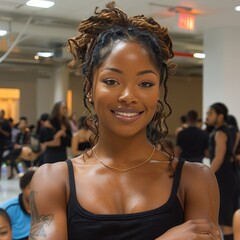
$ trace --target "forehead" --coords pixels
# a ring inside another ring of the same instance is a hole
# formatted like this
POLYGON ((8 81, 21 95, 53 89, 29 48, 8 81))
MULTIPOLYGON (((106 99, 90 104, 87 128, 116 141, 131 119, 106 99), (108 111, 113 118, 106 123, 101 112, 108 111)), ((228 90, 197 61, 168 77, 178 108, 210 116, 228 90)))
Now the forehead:
POLYGON ((7 221, 5 217, 2 216, 4 215, 0 215, 0 229, 4 227, 9 227, 10 226, 8 221, 7 221))
POLYGON ((128 41, 127 42, 121 41, 117 41, 112 47, 112 48, 110 53, 103 62, 101 66, 105 66, 110 64, 115 66, 124 67, 128 66, 129 68, 129 64, 133 65, 135 68, 137 67, 141 68, 146 67, 151 67, 156 68, 151 60, 151 59, 150 55, 148 51, 143 45, 136 42, 128 41), (134 64, 137 62, 139 64, 134 64))
POLYGON ((209 114, 213 114, 216 113, 214 109, 213 108, 209 108, 208 111, 209 114))

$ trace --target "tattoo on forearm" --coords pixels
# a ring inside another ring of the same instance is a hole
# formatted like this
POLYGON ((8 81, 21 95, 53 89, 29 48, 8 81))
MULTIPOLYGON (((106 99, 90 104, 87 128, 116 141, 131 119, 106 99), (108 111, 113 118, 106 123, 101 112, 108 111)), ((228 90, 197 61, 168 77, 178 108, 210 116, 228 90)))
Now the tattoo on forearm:
POLYGON ((30 204, 32 220, 31 219, 32 223, 29 239, 33 240, 37 240, 36 236, 37 237, 46 237, 46 232, 45 234, 44 226, 45 224, 50 225, 50 224, 53 219, 53 214, 45 215, 39 215, 35 200, 35 196, 36 192, 32 191, 31 190, 30 197, 30 204))

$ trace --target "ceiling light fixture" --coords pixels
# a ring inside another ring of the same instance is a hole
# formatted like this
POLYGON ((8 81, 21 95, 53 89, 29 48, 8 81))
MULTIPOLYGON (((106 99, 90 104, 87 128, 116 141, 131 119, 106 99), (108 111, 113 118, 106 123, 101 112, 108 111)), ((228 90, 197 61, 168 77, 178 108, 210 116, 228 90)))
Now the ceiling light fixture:
POLYGON ((55 3, 51 1, 39 0, 30 0, 27 2, 26 3, 27 6, 35 7, 44 8, 48 8, 52 7, 55 3))
POLYGON ((51 52, 39 52, 38 51, 37 56, 42 57, 49 58, 47 57, 52 57, 53 55, 53 53, 51 52))
POLYGON ((240 5, 235 7, 235 11, 240 11, 240 5))
POLYGON ((0 30, 0 36, 3 36, 7 34, 7 31, 5 30, 0 30))
POLYGON ((193 56, 195 58, 204 59, 205 58, 205 54, 203 53, 194 53, 193 56))

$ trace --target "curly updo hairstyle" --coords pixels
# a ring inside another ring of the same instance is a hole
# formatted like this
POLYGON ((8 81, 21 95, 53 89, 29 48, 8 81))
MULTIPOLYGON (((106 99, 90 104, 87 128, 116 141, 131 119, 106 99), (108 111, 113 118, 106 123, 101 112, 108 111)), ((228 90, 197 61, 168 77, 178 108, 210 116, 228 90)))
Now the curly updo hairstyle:
MULTIPOLYGON (((129 17, 123 11, 116 7, 114 1, 107 4, 105 9, 98 11, 98 8, 95 9, 95 14, 87 19, 82 21, 81 22, 78 29, 79 35, 68 40, 68 45, 69 51, 73 54, 74 58, 69 65, 80 69, 84 82, 83 92, 84 94, 84 105, 90 112, 89 117, 92 116, 89 104, 95 104, 88 101, 88 97, 93 85, 93 74, 95 69, 101 66, 101 65, 111 52, 114 45, 117 41, 128 42, 136 42, 146 49, 152 62, 159 71, 160 75, 160 83, 164 88, 163 101, 159 101, 159 106, 155 115, 152 120, 148 125, 147 130, 147 135, 150 141, 155 145, 160 144, 163 150, 164 148, 164 137, 168 134, 168 129, 165 121, 172 111, 167 101, 167 84, 168 74, 173 72, 175 65, 168 60, 174 57, 172 46, 172 42, 167 29, 161 26, 151 18, 148 18, 143 15, 129 17), (155 129, 154 138, 152 134, 152 129, 155 129), (165 110, 165 106, 167 107, 167 111, 165 110)), ((94 124, 88 127, 93 131, 95 137, 93 141, 97 142, 98 138, 97 117, 95 117, 94 124)))

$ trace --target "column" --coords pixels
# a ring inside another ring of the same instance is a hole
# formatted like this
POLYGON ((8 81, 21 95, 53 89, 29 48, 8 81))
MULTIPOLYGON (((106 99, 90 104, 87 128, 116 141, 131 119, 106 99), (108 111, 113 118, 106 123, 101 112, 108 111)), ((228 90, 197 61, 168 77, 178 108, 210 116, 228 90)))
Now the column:
POLYGON ((203 113, 204 117, 209 106, 216 102, 222 102, 226 104, 229 110, 229 113, 234 115, 237 119, 240 125, 240 109, 239 105, 240 101, 240 43, 240 28, 220 28, 218 29, 212 29, 204 33, 204 51, 207 57, 204 59, 203 72, 203 113))
POLYGON ((54 103, 58 101, 62 101, 62 100, 66 101, 68 88, 69 86, 69 71, 67 65, 67 64, 62 63, 64 64, 58 64, 60 65, 56 66, 54 73, 54 92, 53 97, 54 103))

